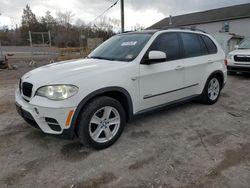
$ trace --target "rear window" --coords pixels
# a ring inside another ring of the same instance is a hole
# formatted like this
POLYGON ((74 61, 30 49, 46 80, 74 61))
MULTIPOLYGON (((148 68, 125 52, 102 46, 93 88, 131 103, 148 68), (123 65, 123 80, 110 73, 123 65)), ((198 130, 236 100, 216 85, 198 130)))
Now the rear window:
POLYGON ((217 52, 217 48, 213 41, 208 37, 203 35, 201 37, 203 40, 207 48, 209 54, 216 54, 217 52))
POLYGON ((182 33, 180 34, 183 42, 184 52, 184 57, 186 58, 190 57, 194 57, 203 55, 207 55, 208 53, 208 52, 204 43, 200 40, 199 35, 190 33, 182 33))

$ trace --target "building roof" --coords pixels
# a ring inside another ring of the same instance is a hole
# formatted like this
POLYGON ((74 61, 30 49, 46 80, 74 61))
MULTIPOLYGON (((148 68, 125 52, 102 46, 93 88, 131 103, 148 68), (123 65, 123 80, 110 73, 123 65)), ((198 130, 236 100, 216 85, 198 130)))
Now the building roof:
MULTIPOLYGON (((250 18, 250 3, 246 4, 244 4, 233 6, 215 9, 199 12, 182 15, 171 17, 173 27, 174 26, 186 26, 199 24, 215 22, 222 21, 239 19, 246 18, 250 18)), ((170 21, 169 17, 166 18, 160 21, 149 27, 149 29, 159 29, 164 27, 169 26, 170 21)))

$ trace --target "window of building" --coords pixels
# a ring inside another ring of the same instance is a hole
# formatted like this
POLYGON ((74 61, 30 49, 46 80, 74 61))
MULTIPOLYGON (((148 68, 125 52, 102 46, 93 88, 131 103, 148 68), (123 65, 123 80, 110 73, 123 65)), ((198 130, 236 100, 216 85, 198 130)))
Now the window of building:
POLYGON ((230 30, 230 26, 229 21, 225 21, 224 23, 223 21, 223 25, 222 30, 225 32, 229 32, 230 30))

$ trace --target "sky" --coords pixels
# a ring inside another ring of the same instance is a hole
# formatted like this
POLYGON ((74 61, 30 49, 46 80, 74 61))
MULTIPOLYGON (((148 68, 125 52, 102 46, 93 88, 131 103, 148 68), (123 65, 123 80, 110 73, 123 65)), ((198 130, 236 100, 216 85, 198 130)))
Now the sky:
MULTIPOLYGON (((117 0, 1 0, 0 5, 0 26, 7 25, 13 28, 16 24, 20 25, 22 13, 24 7, 29 4, 33 12, 39 17, 44 16, 46 11, 50 11, 53 16, 56 16, 56 12, 62 12, 71 11, 74 15, 73 23, 79 19, 84 21, 87 24, 92 23, 94 19, 115 2, 117 0)), ((194 12, 240 4, 250 3, 250 0, 215 0, 211 1, 205 0, 124 0, 125 6, 125 26, 126 30, 131 30, 134 26, 138 24, 145 27, 151 26, 153 24, 170 15, 174 16, 194 12)), ((120 2, 104 15, 114 19, 120 19, 120 2)))

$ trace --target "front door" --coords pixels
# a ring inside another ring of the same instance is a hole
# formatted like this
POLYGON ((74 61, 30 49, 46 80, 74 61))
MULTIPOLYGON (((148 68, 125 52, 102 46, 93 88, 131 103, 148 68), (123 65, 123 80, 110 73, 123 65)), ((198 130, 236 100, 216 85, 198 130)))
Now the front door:
POLYGON ((183 62, 180 58, 180 42, 179 38, 177 34, 173 32, 168 32, 159 35, 152 44, 148 51, 161 51, 165 52, 167 56, 167 61, 163 62, 151 64, 141 64, 140 67, 140 110, 144 110, 153 107, 168 103, 185 97, 185 93, 181 92, 184 86, 184 67, 183 62))

